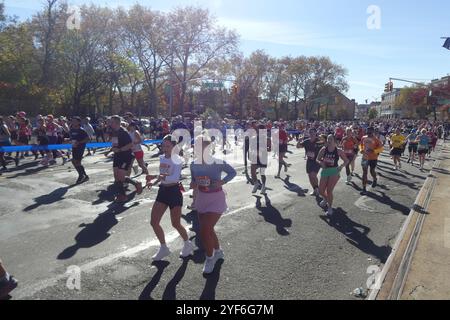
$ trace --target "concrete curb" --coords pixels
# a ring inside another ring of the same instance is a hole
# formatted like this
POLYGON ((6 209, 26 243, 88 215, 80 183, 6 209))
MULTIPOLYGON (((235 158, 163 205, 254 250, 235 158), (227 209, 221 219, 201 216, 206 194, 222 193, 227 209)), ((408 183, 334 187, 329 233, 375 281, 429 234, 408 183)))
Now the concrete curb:
MULTIPOLYGON (((417 196, 413 206, 408 217, 404 223, 390 254, 377 280, 378 287, 372 290, 366 300, 396 300, 400 299, 414 253, 426 215, 423 214, 419 211, 426 211, 428 207, 436 182, 436 177, 432 174, 434 170, 439 168, 441 160, 437 159, 434 163, 432 168, 429 174, 417 196), (387 279, 389 273, 391 278, 387 279), (396 276, 392 279, 393 273, 396 276)), ((442 155, 442 148, 438 155, 439 159, 442 155)), ((441 140, 440 146, 445 146, 441 140)))

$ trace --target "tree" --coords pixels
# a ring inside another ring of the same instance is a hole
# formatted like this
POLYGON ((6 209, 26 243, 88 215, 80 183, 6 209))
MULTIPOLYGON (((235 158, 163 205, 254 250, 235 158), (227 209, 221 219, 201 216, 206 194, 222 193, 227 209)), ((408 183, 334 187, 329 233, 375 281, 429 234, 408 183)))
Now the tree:
POLYGON ((376 109, 374 108, 373 108, 369 110, 368 116, 370 120, 374 119, 378 117, 378 113, 376 109))
POLYGON ((180 113, 184 112, 185 97, 188 85, 191 81, 202 76, 202 72, 212 71, 216 62, 230 57, 237 49, 238 37, 236 33, 216 26, 216 19, 210 15, 209 11, 204 9, 192 7, 187 7, 176 9, 168 14, 168 33, 171 43, 170 47, 173 51, 173 63, 166 62, 180 87, 180 113))

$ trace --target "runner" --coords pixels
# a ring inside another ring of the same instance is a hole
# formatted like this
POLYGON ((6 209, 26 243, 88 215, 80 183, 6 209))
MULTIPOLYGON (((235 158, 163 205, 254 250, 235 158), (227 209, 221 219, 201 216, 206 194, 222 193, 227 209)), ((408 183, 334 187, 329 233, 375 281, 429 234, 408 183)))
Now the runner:
POLYGON ((361 164, 363 171, 363 180, 362 178, 363 189, 361 193, 363 195, 367 194, 367 191, 366 187, 368 182, 368 172, 370 166, 370 172, 373 179, 372 188, 375 188, 377 185, 377 177, 375 169, 376 169, 379 154, 383 151, 383 147, 381 141, 374 136, 374 127, 367 127, 367 135, 362 138, 360 145, 360 150, 363 155, 361 164))
MULTIPOLYGON (((141 174, 149 175, 148 170, 145 162, 144 161, 144 152, 141 145, 143 142, 143 140, 140 133, 139 133, 137 124, 133 121, 128 127, 128 131, 133 143, 133 147, 132 149, 134 156, 134 157, 138 163, 139 167, 143 170, 141 174)), ((134 158, 132 164, 129 169, 130 171, 132 166, 135 174, 137 174, 138 170, 135 166, 133 166, 134 160, 134 158)), ((130 174, 130 172, 127 173, 130 174)))
POLYGON ((113 167, 115 182, 118 192, 118 194, 115 201, 121 203, 126 202, 127 198, 124 183, 130 183, 136 188, 137 194, 142 194, 142 186, 141 182, 136 181, 127 176, 127 172, 131 165, 133 157, 132 150, 133 144, 130 136, 126 130, 121 125, 121 120, 119 116, 113 116, 110 123, 112 131, 112 135, 111 139, 112 143, 112 147, 111 151, 114 152, 113 163, 113 167))
POLYGON ((151 188, 154 185, 161 182, 156 200, 152 208, 151 217, 151 225, 160 243, 159 251, 151 258, 155 261, 159 261, 171 254, 170 250, 167 246, 164 232, 160 224, 161 220, 168 207, 170 211, 172 226, 176 229, 184 241, 184 245, 180 255, 183 258, 193 254, 194 246, 189 239, 186 229, 181 224, 181 218, 183 202, 183 196, 180 187, 180 182, 183 160, 179 155, 171 153, 176 144, 175 138, 170 135, 163 138, 162 148, 164 155, 160 156, 160 173, 156 182, 152 183, 154 176, 147 175, 147 187, 151 188))
POLYGON ((306 171, 308 175, 309 179, 311 185, 313 190, 310 194, 312 196, 319 196, 319 183, 317 175, 320 169, 320 165, 316 161, 317 156, 319 152, 323 147, 323 143, 320 142, 318 138, 316 129, 311 127, 308 132, 309 132, 309 138, 303 141, 297 142, 297 148, 305 148, 305 152, 307 157, 306 166, 306 171))
MULTIPOLYGON (((6 147, 11 146, 11 135, 9 131, 8 127, 4 122, 3 117, 0 116, 0 147, 6 147)), ((4 152, 0 152, 0 165, 2 166, 2 170, 7 170, 6 162, 7 158, 9 160, 14 160, 13 158, 8 156, 6 158, 4 152)))
POLYGON ((265 125, 262 124, 258 126, 257 135, 253 137, 254 141, 250 144, 250 148, 256 147, 256 150, 251 150, 250 159, 253 159, 255 161, 251 165, 251 176, 254 187, 251 193, 256 193, 261 187, 261 194, 266 194, 266 177, 265 172, 267 168, 268 162, 268 154, 271 150, 271 140, 267 133, 267 129, 265 125), (259 168, 261 177, 261 183, 257 178, 257 170, 259 168), (260 131, 265 132, 262 136, 260 131), (265 137, 266 143, 262 141, 265 137))
POLYGON ((346 134, 343 139, 341 143, 342 148, 343 148, 345 154, 349 161, 346 166, 346 173, 347 177, 346 184, 349 185, 352 179, 353 171, 350 170, 351 163, 352 163, 355 157, 355 148, 357 148, 359 143, 357 139, 354 137, 352 129, 350 127, 346 129, 346 134))
POLYGON ((198 160, 201 163, 192 163, 190 167, 192 180, 191 184, 191 188, 198 188, 198 192, 195 201, 195 207, 198 213, 200 228, 200 234, 206 254, 206 259, 203 271, 204 274, 209 274, 213 272, 215 264, 219 260, 224 258, 224 254, 221 248, 214 228, 221 216, 227 210, 226 196, 222 186, 232 180, 236 176, 236 172, 228 163, 212 158, 212 155, 205 155, 203 151, 211 145, 211 140, 206 136, 200 136, 195 144, 201 144, 201 153, 198 160), (227 174, 223 179, 221 178, 223 171, 227 174), (210 159, 216 161, 212 164, 208 164, 210 159))
POLYGON ((281 169, 284 165, 285 169, 285 172, 287 172, 290 165, 285 162, 286 154, 288 150, 288 146, 289 138, 287 132, 286 132, 284 123, 280 123, 279 126, 279 147, 278 168, 278 174, 274 177, 276 178, 280 178, 281 169))
POLYGON ((349 161, 344 152, 344 151, 338 148, 336 138, 331 133, 327 138, 326 144, 319 152, 317 159, 317 163, 322 167, 319 187, 319 191, 323 199, 320 204, 322 208, 328 207, 327 215, 332 217, 333 213, 332 203, 333 205, 333 191, 340 177, 340 171, 349 164, 349 161), (340 157, 345 163, 340 166, 337 165, 340 157))
MULTIPOLYGON (((82 124, 83 128, 88 135, 89 139, 88 143, 89 142, 93 142, 95 138, 95 131, 90 122, 91 119, 89 117, 85 117, 82 122, 83 122, 82 124)), ((91 150, 89 147, 87 156, 91 156, 92 155, 91 150)), ((93 153, 95 154, 96 149, 93 149, 93 153)))
POLYGON ((90 139, 86 132, 81 126, 82 121, 80 117, 73 117, 71 123, 71 128, 69 132, 70 138, 72 145, 72 163, 77 172, 79 176, 75 184, 80 184, 85 182, 89 180, 89 178, 85 171, 85 169, 81 163, 83 156, 85 150, 86 144, 90 139))
POLYGON ((406 139, 401 133, 401 132, 400 128, 396 128, 394 133, 390 137, 390 145, 391 149, 390 153, 393 159, 394 163, 394 170, 397 170, 401 168, 401 157, 406 139))
POLYGON ((410 134, 406 137, 406 140, 408 144, 408 153, 409 151, 408 159, 407 163, 412 163, 410 164, 414 165, 415 157, 417 153, 418 147, 418 143, 416 142, 417 138, 417 133, 416 129, 412 129, 410 134))
POLYGON ((418 147, 419 163, 420 170, 424 170, 425 157, 426 155, 429 151, 430 139, 428 135, 427 136, 427 131, 426 129, 422 129, 419 136, 417 136, 416 142, 418 143, 418 147))

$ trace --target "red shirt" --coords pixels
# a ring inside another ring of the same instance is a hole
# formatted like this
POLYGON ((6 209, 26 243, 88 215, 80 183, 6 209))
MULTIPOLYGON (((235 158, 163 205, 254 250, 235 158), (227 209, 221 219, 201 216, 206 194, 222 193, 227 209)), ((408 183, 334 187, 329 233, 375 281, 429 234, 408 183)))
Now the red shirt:
POLYGON ((280 144, 282 144, 283 145, 288 144, 288 136, 287 132, 283 129, 280 129, 279 132, 279 138, 280 144))

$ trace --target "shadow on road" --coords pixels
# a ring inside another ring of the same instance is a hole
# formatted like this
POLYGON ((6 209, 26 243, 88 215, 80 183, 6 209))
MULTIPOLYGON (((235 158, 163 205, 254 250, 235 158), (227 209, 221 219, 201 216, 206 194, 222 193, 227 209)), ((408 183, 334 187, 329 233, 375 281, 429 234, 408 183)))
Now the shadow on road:
POLYGON ((216 298, 216 291, 218 283, 220 279, 220 274, 222 265, 224 262, 223 260, 219 260, 216 264, 213 273, 203 276, 207 279, 206 280, 205 286, 202 293, 200 297, 200 300, 215 300, 216 298))
POLYGON ((162 300, 176 300, 176 288, 185 275, 190 257, 186 257, 188 258, 182 258, 183 262, 182 264, 177 271, 174 276, 169 282, 166 287, 162 297, 162 300))
POLYGON ((64 195, 66 194, 68 190, 76 186, 77 185, 69 185, 71 186, 62 187, 57 189, 46 195, 43 195, 33 199, 35 202, 35 204, 29 206, 23 209, 24 213, 25 212, 31 211, 41 206, 45 205, 49 205, 60 201, 64 199, 64 195))
POLYGON ((260 211, 259 215, 263 216, 265 221, 271 224, 275 225, 277 233, 283 236, 286 236, 290 234, 287 228, 292 226, 292 220, 283 218, 279 210, 272 206, 270 200, 266 194, 265 197, 266 206, 264 207, 262 206, 261 201, 261 196, 254 196, 256 199, 256 209, 260 211))
POLYGON ((418 188, 415 184, 416 183, 412 183, 397 179, 394 178, 386 175, 380 172, 379 171, 378 175, 388 180, 390 180, 394 182, 408 187, 414 190, 419 190, 419 186, 418 188))
POLYGON ((338 231, 346 236, 348 242, 367 254, 375 257, 383 263, 385 263, 391 252, 392 248, 388 246, 378 246, 369 238, 367 236, 370 231, 370 228, 355 222, 348 217, 346 212, 341 208, 337 208, 331 218, 322 215, 320 218, 338 231))
POLYGON ((106 211, 98 215, 96 219, 92 223, 86 224, 82 223, 79 227, 83 228, 75 237, 76 244, 65 249, 57 256, 57 260, 65 260, 74 256, 80 248, 90 248, 95 246, 108 239, 111 234, 109 232, 118 222, 116 216, 123 213, 128 210, 139 205, 140 204, 136 202, 128 207, 126 207, 120 204, 113 203, 109 205, 106 211))
POLYGON ((42 166, 31 169, 28 169, 23 172, 15 174, 15 175, 7 177, 9 179, 13 179, 15 178, 27 176, 35 174, 46 169, 48 169, 48 167, 42 166))
MULTIPOLYGON (((383 195, 381 197, 377 194, 370 191, 368 191, 365 196, 366 196, 386 205, 389 205, 393 210, 398 211, 405 215, 409 215, 411 209, 393 200, 383 192, 381 191, 377 191, 383 195)), ((351 185, 354 189, 361 192, 362 188, 352 182, 351 185)))
POLYGON ((289 181, 291 177, 290 175, 287 175, 285 179, 280 179, 285 183, 284 188, 287 189, 289 191, 296 193, 300 197, 305 197, 305 195, 308 191, 308 189, 302 189, 299 185, 292 183, 289 181))
POLYGON ((156 267, 157 271, 150 281, 146 286, 140 295, 138 299, 139 300, 154 300, 151 296, 152 293, 158 284, 165 269, 166 268, 171 264, 167 261, 158 261, 156 262, 152 262, 152 265, 156 267))

